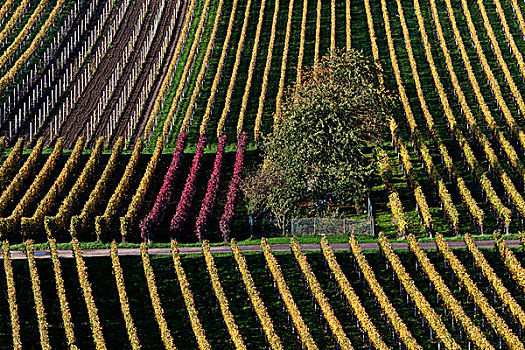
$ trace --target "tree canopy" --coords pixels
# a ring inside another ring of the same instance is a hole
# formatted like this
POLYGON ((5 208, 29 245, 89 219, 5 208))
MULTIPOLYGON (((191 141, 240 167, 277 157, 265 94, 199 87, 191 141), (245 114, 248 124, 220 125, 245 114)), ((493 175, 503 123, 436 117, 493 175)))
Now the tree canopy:
POLYGON ((306 70, 300 84, 289 88, 284 96, 280 115, 276 117, 274 131, 264 138, 263 152, 264 158, 263 164, 245 179, 243 187, 249 212, 254 215, 269 214, 282 226, 290 216, 325 216, 336 207, 349 206, 366 197, 370 178, 375 166, 373 158, 366 155, 366 149, 381 138, 387 125, 387 116, 391 114, 395 99, 392 93, 383 88, 382 71, 378 65, 358 51, 353 50, 347 51, 338 50, 323 58, 315 69, 306 70))

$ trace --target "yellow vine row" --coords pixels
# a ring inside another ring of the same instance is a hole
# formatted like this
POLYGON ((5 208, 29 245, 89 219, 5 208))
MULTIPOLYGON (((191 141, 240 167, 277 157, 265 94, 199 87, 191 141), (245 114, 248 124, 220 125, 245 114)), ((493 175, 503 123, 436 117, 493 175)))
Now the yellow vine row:
MULTIPOLYGON (((483 114, 488 124, 491 129, 495 128, 496 124, 492 117, 489 109, 483 97, 477 80, 471 66, 470 61, 458 28, 450 0, 446 0, 448 16, 451 23, 452 27, 462 58, 466 71, 483 114)), ((507 106, 495 79, 492 75, 487 75, 492 89, 496 97, 496 101, 502 110, 504 119, 509 127, 519 140, 522 147, 525 147, 525 134, 518 128, 515 120, 507 106)), ((444 46, 441 39, 442 31, 437 12, 435 0, 430 1, 434 15, 434 19, 440 39, 442 50, 444 46)), ((472 35, 476 48, 480 45, 475 32, 472 35)), ((484 70, 488 74, 488 70, 485 69, 488 64, 485 59, 482 63, 484 70)), ((471 109, 467 109, 464 113, 468 114, 471 109)), ((465 109, 463 102, 462 103, 463 110, 465 109)), ((466 117, 470 120, 470 115, 466 117)), ((484 56, 480 56, 481 60, 484 56)), ((457 96, 461 101, 461 97, 457 96)))
POLYGON ((306 24, 308 4, 308 0, 303 0, 303 6, 301 23, 300 42, 297 67, 296 82, 298 86, 301 82, 301 78, 302 70, 304 55, 304 51, 306 31, 306 24))
POLYGON ((207 241, 203 241, 202 248, 207 268, 215 295, 218 300, 222 315, 233 343, 236 349, 246 349, 246 347, 239 331, 233 315, 230 310, 228 301, 221 284, 217 269, 207 241))
POLYGON ((388 196, 389 200, 389 205, 391 209, 392 215, 392 222, 396 225, 399 235, 406 238, 407 228, 407 223, 403 208, 401 201, 397 192, 393 192, 388 196))
POLYGON ((158 138, 154 151, 147 166, 146 170, 126 212, 125 216, 120 218, 121 224, 121 233, 124 240, 127 235, 131 226, 135 223, 138 213, 146 195, 150 183, 155 173, 156 168, 162 153, 163 145, 163 138, 158 138))
POLYGON ((512 6, 517 17, 520 28, 523 35, 525 36, 525 20, 521 11, 520 6, 517 0, 511 0, 512 2, 512 6))
MULTIPOLYGON (((449 73, 457 96, 468 123, 473 128, 477 128, 476 123, 454 70, 450 54, 445 41, 438 14, 435 2, 432 0, 430 3, 432 8, 434 21, 440 42, 440 46, 443 52, 449 73)), ((457 40, 470 81, 488 125, 493 129, 496 124, 490 113, 482 95, 481 95, 477 81, 472 71, 461 37, 458 37, 457 40)), ((491 182, 485 174, 477 176, 487 197, 501 219, 504 221, 507 228, 510 223, 510 211, 501 202, 493 188, 491 182)), ((443 90, 441 83, 434 64, 424 26, 419 1, 415 0, 416 14, 419 22, 424 43, 425 43, 427 58, 432 69, 434 80, 439 91, 443 90)), ((466 160, 469 164, 471 170, 477 172, 479 167, 473 151, 468 144, 465 137, 456 128, 455 135, 461 147, 466 160)), ((479 142, 483 145, 483 149, 488 160, 493 164, 496 160, 495 155, 486 138, 480 132, 473 132, 477 137, 479 142)), ((450 115, 449 119, 454 118, 449 107, 447 99, 443 91, 440 95, 445 112, 450 115)), ((453 21, 453 28, 457 28, 453 21)))
MULTIPOLYGON (((206 133, 207 126, 211 115, 217 92, 223 71, 232 33, 232 29, 234 24, 237 5, 238 1, 234 0, 232 7, 232 11, 230 15, 227 29, 218 65, 212 85, 210 95, 208 98, 206 108, 200 127, 200 134, 203 135, 206 133)), ((246 6, 242 29, 241 31, 239 44, 237 45, 236 58, 231 76, 230 77, 229 86, 227 91, 229 92, 229 87, 232 86, 232 92, 235 82, 240 61, 240 57, 244 43, 245 35, 250 11, 251 1, 249 0, 246 6)), ((220 120, 228 114, 230 106, 231 92, 229 97, 227 92, 227 95, 225 105, 220 120)))
MULTIPOLYGON (((0 57, 0 67, 4 65, 12 54, 14 53, 20 44, 22 44, 23 40, 39 17, 47 4, 47 0, 40 0, 40 1, 29 18, 27 23, 22 27, 13 41, 5 50, 0 57)), ((21 17, 23 18, 28 8, 29 0, 23 0, 17 8, 6 25, 0 33, 0 42, 2 42, 8 37, 11 32, 11 30, 19 21, 21 17)))
POLYGON ((320 46, 321 24, 321 14, 322 2, 321 0, 317 0, 316 13, 316 34, 314 48, 314 67, 317 67, 319 63, 320 59, 320 46))
POLYGON ((126 192, 130 189, 132 179, 137 169, 138 163, 142 152, 143 142, 138 142, 135 146, 134 150, 128 162, 124 173, 112 195, 102 216, 97 216, 95 219, 95 232, 99 238, 104 229, 111 226, 110 224, 118 214, 118 209, 125 197, 126 192))
POLYGON ((8 205, 14 201, 15 201, 15 197, 21 189, 24 182, 26 180, 31 176, 37 163, 37 162, 41 155, 43 147, 43 139, 41 138, 33 149, 30 155, 22 167, 18 172, 9 185, 0 197, 0 213, 2 213, 6 210, 8 205))
MULTIPOLYGON (((514 168, 518 170, 523 178, 525 173, 518 163, 512 145, 506 139, 504 133, 499 130, 496 122, 492 116, 490 111, 481 92, 479 84, 475 75, 473 72, 468 55, 465 49, 463 41, 457 29, 457 25, 454 17, 449 12, 449 19, 451 20, 457 42, 468 77, 485 120, 492 133, 496 136, 506 154, 514 168)), ((462 110, 466 118, 469 127, 474 130, 474 135, 483 146, 489 162, 493 163, 495 158, 491 156, 491 151, 488 146, 488 142, 482 133, 478 131, 477 123, 466 100, 465 96, 457 78, 442 30, 435 2, 430 2, 432 8, 434 21, 440 42, 440 46, 443 52, 449 73, 458 99, 461 105, 462 110)), ((512 116, 508 113, 504 113, 505 120, 510 128, 518 139, 521 146, 525 146, 525 133, 517 127, 516 123, 512 116)), ((422 21, 421 11, 417 2, 416 11, 418 18, 418 23, 422 21)), ((445 113, 450 113, 450 108, 445 108, 445 113)), ((432 63, 430 67, 435 67, 432 63)))
POLYGON ((394 328, 400 339, 401 339, 408 349, 423 349, 417 342, 406 325, 402 320, 386 295, 383 289, 377 280, 373 271, 367 261, 357 240, 352 234, 349 241, 352 253, 368 285, 378 302, 380 307, 386 315, 390 323, 394 328))
POLYGON ((261 242, 261 246, 266 262, 267 266, 271 273, 275 282, 276 282, 279 292, 295 327, 300 337, 302 345, 309 350, 316 350, 318 348, 307 326, 304 321, 285 280, 279 265, 266 239, 262 237, 261 242))
POLYGON ((8 241, 4 240, 2 244, 4 267, 6 277, 7 291, 7 295, 9 307, 11 324, 12 335, 13 343, 13 348, 18 350, 22 349, 22 344, 20 334, 20 324, 18 312, 18 307, 16 299, 16 291, 11 259, 10 253, 10 249, 8 241))
POLYGON ((191 70, 199 47, 200 39, 202 36, 204 29, 204 24, 206 20, 210 6, 210 0, 206 0, 204 4, 204 8, 202 11, 198 26, 187 58, 177 87, 177 91, 171 102, 170 108, 162 129, 162 136, 167 139, 169 135, 173 121, 178 110, 179 104, 190 76, 191 70))
POLYGON ((277 30, 276 29, 278 17, 279 7, 279 0, 275 0, 275 6, 273 15, 270 39, 267 52, 265 69, 263 75, 263 81, 261 87, 261 93, 259 97, 258 108, 254 129, 254 137, 255 141, 259 141, 260 132, 260 128, 262 121, 264 106, 266 95, 270 69, 273 55, 273 51, 275 40, 277 30))
POLYGON ((435 331, 437 336, 447 349, 456 349, 460 350, 461 348, 456 342, 443 323, 440 316, 435 311, 425 297, 415 285, 414 281, 406 271, 399 258, 382 232, 380 232, 378 242, 382 251, 399 280, 410 297, 414 302, 431 327, 435 331))
MULTIPOLYGON (((185 15, 184 23, 180 33, 174 53, 171 59, 165 75, 162 81, 160 89, 155 101, 145 128, 144 133, 144 141, 147 141, 154 126, 157 117, 161 109, 162 104, 179 62, 180 56, 185 43, 185 38, 187 37, 189 28, 192 20, 195 7, 196 0, 192 0, 185 15)), ((139 142, 134 146, 136 147, 140 144, 139 142)))
POLYGON ((284 92, 285 79, 286 75, 287 62, 289 49, 289 44, 291 35, 291 31, 293 12, 293 8, 294 0, 290 0, 289 2, 287 23, 285 37, 284 46, 281 63, 280 76, 279 85, 277 94, 276 99, 276 107, 274 121, 274 126, 278 125, 276 123, 280 120, 281 102, 282 96, 284 92))
POLYGON ((460 304, 456 299, 444 281, 441 275, 436 271, 434 266, 430 261, 425 251, 421 248, 413 234, 409 234, 408 239, 410 249, 415 256, 419 264, 432 283, 440 297, 442 298, 448 310, 450 310, 453 315, 454 319, 460 323, 471 341, 479 348, 490 350, 494 350, 493 346, 490 344, 481 331, 472 321, 465 312, 460 304))
POLYGON ((14 221, 17 229, 23 215, 24 215, 29 205, 38 199, 39 194, 43 189, 47 180, 51 175, 53 170, 57 164, 59 158, 62 154, 62 149, 63 145, 61 137, 57 142, 52 153, 49 156, 44 165, 29 188, 26 192, 13 211, 10 216, 14 221))
MULTIPOLYGON (((2 6, 0 9, 0 21, 2 21, 3 23, 4 18, 14 1, 15 0, 7 0, 2 6)), ((12 15, 10 18, 11 19, 12 15)))
POLYGON ((433 220, 430 212, 426 198, 416 177, 413 172, 413 168, 411 160, 405 145, 401 143, 397 135, 397 124, 391 117, 390 122, 393 143, 397 150, 400 158, 402 168, 408 180, 409 185, 414 189, 414 194, 416 201, 417 208, 423 224, 427 232, 431 233, 433 220))
POLYGON ((319 283, 298 243, 296 238, 292 236, 290 243, 294 256, 299 265, 302 274, 305 278, 309 289, 319 305, 322 313, 329 326, 332 333, 335 337, 337 342, 341 348, 351 350, 353 348, 340 322, 337 318, 328 300, 319 283))
POLYGON ((348 51, 351 47, 351 7, 350 0, 346 0, 345 5, 345 12, 346 26, 345 30, 346 36, 346 50, 348 51))
POLYGON ((191 72, 191 68, 195 59, 200 41, 205 27, 204 25, 208 16, 208 13, 210 5, 210 0, 206 0, 204 4, 203 9, 195 35, 181 75, 174 98, 173 99, 165 121, 163 125, 163 138, 167 138, 169 134, 172 123, 183 95, 185 86, 189 78, 191 72))
MULTIPOLYGON (((243 51, 246 34, 250 12, 251 4, 251 0, 248 0, 244 16, 242 29, 241 30, 239 42, 238 41, 233 70, 231 75, 225 99, 225 105, 222 111, 220 119, 218 123, 217 131, 218 139, 222 133, 227 116, 229 114, 231 105, 231 101, 236 80, 241 60, 242 51, 243 51), (218 132, 221 130, 221 133, 218 132)), ((237 130, 239 130, 237 134, 239 135, 242 130, 243 120, 239 114, 238 125, 237 130)), ((201 124, 201 134, 205 132, 205 127, 203 128, 201 124)))
POLYGON ((467 232, 464 237, 464 240, 469 251, 473 257, 476 265, 480 269, 487 280, 495 291, 507 310, 509 310, 513 317, 518 320, 522 326, 525 324, 525 313, 520 306, 508 291, 501 280, 496 274, 482 253, 478 248, 475 242, 467 232))
POLYGON ((462 263, 458 260, 441 234, 436 234, 436 243, 440 252, 447 261, 462 285, 465 287, 469 295, 478 306, 485 316, 487 320, 495 330, 504 340, 506 342, 510 349, 523 349, 525 348, 518 338, 513 333, 501 317, 497 313, 470 277, 462 263))
POLYGON ((373 19, 370 6, 370 1, 368 0, 364 0, 365 8, 367 19, 369 34, 371 41, 372 50, 373 58, 375 61, 379 61, 379 52, 376 39, 373 21, 373 19))
MULTIPOLYGON (((525 104, 521 94, 516 85, 506 62, 504 59, 499 45, 482 1, 478 0, 477 2, 483 19, 483 23, 498 62, 505 76, 506 83, 509 87, 517 103, 519 109, 522 115, 525 115, 525 104)), ((470 30, 474 29, 472 37, 481 59, 484 67, 487 72, 492 86, 492 81, 494 81, 494 85, 498 86, 482 50, 481 46, 477 47, 477 34, 472 22, 469 9, 466 2, 462 1, 463 6, 466 16, 468 25, 470 30)))
POLYGON ((525 270, 511 249, 507 245, 504 239, 497 233, 495 233, 495 243, 501 258, 515 281, 525 293, 525 270))
MULTIPOLYGON (((65 0, 58 0, 55 6, 35 37, 26 50, 17 60, 12 67, 0 80, 0 91, 4 89, 14 78, 19 69, 26 63, 29 58, 35 51, 48 32, 56 18, 60 13, 62 5, 64 4, 65 0)), ((23 41, 27 33, 23 30, 15 40, 14 45, 18 40, 23 41)), ((0 66, 5 65, 4 55, 0 59, 0 66)), ((10 51, 11 47, 3 54, 10 56, 13 52, 10 51)), ((36 23, 36 18, 34 20, 36 23)))
MULTIPOLYGON (((22 153, 23 149, 23 145, 24 141, 23 138, 19 138, 9 154, 9 155, 2 164, 0 168, 0 188, 3 188, 5 184, 10 173, 14 171, 16 164, 20 161, 20 157, 22 153)), ((5 138, 4 141, 5 143, 5 138)))
MULTIPOLYGON (((193 117, 196 102, 200 94, 200 90, 204 79, 215 43, 216 36, 218 29, 218 27, 222 13, 222 8, 225 0, 219 0, 218 8, 216 14, 212 31, 208 43, 200 70, 196 80, 194 88, 186 111, 181 125, 180 132, 186 132, 193 117)), ((233 24, 237 6, 238 0, 234 0, 231 11, 228 29, 231 36, 231 27, 233 24)))
POLYGON ((50 189, 39 203, 32 217, 21 217, 21 232, 24 237, 28 237, 41 227, 45 215, 47 215, 62 192, 70 176, 72 176, 73 172, 81 157, 84 143, 83 137, 80 137, 75 144, 72 152, 63 168, 50 189))
MULTIPOLYGON (((413 76, 415 81, 418 95, 424 114, 428 126, 438 145, 442 158, 449 173, 452 177, 456 177, 454 166, 446 148, 437 134, 432 117, 426 103, 424 95, 412 49, 406 23, 401 5, 399 1, 397 1, 402 28, 413 76)), ((461 142, 463 138, 461 131, 455 129, 456 120, 452 114, 448 100, 445 93, 435 66, 427 36, 419 5, 419 1, 415 0, 415 6, 419 27, 422 37, 424 43, 426 56, 430 66, 449 126, 452 132, 463 146, 468 146, 465 142, 461 142)), ((461 177, 457 177, 456 179, 462 200, 466 203, 470 213, 482 230, 484 212, 479 207, 461 177)), ((452 210, 448 212, 453 214, 454 211, 449 202, 448 206, 452 210)), ((426 159, 432 159, 427 156, 426 159)))
POLYGON ((48 241, 50 248, 50 252, 51 258, 53 265, 54 274, 55 278, 55 283, 61 311, 62 321, 65 333, 67 339, 68 347, 73 350, 74 349, 76 350, 74 330, 71 313, 67 299, 64 282, 62 274, 61 264, 58 255, 57 249, 56 240, 52 238, 49 238, 48 241))
POLYGON ((126 291, 124 277, 122 267, 121 267, 118 255, 118 249, 117 245, 114 240, 111 245, 110 253, 115 280, 119 296, 122 314, 125 321, 128 336, 132 349, 136 350, 141 348, 136 328, 130 311, 130 307, 129 302, 126 291))
POLYGON ((0 42, 2 42, 6 39, 9 34, 11 30, 18 22, 20 18, 20 17, 24 15, 27 8, 28 8, 29 0, 24 0, 20 2, 20 3, 13 13, 11 15, 8 22, 6 23, 4 27, 0 33, 0 42))
MULTIPOLYGON (((512 53, 516 60, 518 64, 519 69, 521 73, 522 77, 525 77, 525 64, 523 58, 523 56, 519 50, 514 40, 514 38, 510 31, 510 28, 507 22, 505 14, 503 9, 499 0, 494 0, 494 4, 504 30, 505 36, 508 44, 510 45, 512 53)), ((481 3, 480 6, 484 6, 481 3)))
POLYGON ((87 268, 84 261, 79 243, 77 239, 74 237, 71 243, 76 263, 77 269, 78 277, 82 290, 88 313, 92 334, 96 349, 101 350, 106 349, 106 346, 98 313, 90 282, 89 283, 87 268))
POLYGON ((335 0, 331 0, 331 21, 330 48, 330 52, 334 52, 336 48, 336 2, 335 0))
POLYGON ((369 339, 376 349, 381 350, 385 350, 389 349, 383 340, 377 329, 373 323, 358 297, 337 261, 336 257, 325 236, 321 240, 321 249, 324 257, 327 262, 331 272, 334 276, 340 289, 344 295, 353 312, 356 316, 367 335, 369 339))
MULTIPOLYGON (((62 139, 59 139, 52 153, 48 158, 38 174, 16 206, 9 216, 0 219, 0 235, 8 235, 20 231, 20 227, 21 219, 30 204, 36 201, 44 187, 47 180, 55 167, 62 152, 62 139)), ((14 180, 8 188, 9 189, 13 190, 14 180)), ((28 170, 24 166, 20 171, 28 170)), ((29 173, 30 175, 33 171, 31 169, 29 173)))
POLYGON ((143 267, 148 286, 150 297, 154 311, 155 317, 158 324, 161 335, 162 340, 166 349, 176 349, 175 345, 167 324, 166 320, 164 316, 164 311, 162 307, 156 284, 155 279, 153 268, 150 261, 147 245, 143 242, 140 247, 141 254, 143 267))
POLYGON ((40 337, 40 341, 42 349, 52 349, 49 341, 48 326, 42 295, 40 284, 40 281, 34 255, 33 240, 29 240, 25 242, 26 253, 28 264, 31 280, 37 318, 40 337))
POLYGON ((103 139, 102 137, 97 140, 97 142, 91 154, 89 159, 66 198, 62 202, 61 206, 58 210, 57 215, 45 218, 44 223, 49 236, 53 235, 55 230, 61 230, 66 228, 67 221, 71 218, 73 209, 78 200, 80 193, 84 192, 89 183, 102 154, 103 146, 103 139))
MULTIPOLYGON (((265 6, 266 6, 266 0, 261 0, 261 2, 256 32, 254 43, 252 49, 252 55, 250 61, 248 72, 248 75, 241 104, 241 108, 239 113, 237 127, 237 133, 238 135, 242 132, 243 128, 243 124, 247 109, 248 105, 248 101, 252 83, 253 76, 255 69, 256 62, 258 51, 260 38, 263 22, 265 6)), ((224 131, 224 127, 219 123, 217 130, 217 137, 220 137, 224 131)))
POLYGON ((284 349, 280 340, 274 329, 273 324, 271 319, 256 287, 248 267, 246 260, 239 247, 236 243, 234 239, 232 239, 231 244, 232 253, 245 286, 250 300, 265 334, 267 340, 272 350, 277 350, 284 349))
POLYGON ((88 219, 90 219, 95 211, 107 189, 110 180, 118 165, 118 159, 124 146, 124 137, 120 137, 113 146, 112 153, 107 163, 101 176, 90 194, 88 199, 85 204, 79 217, 81 229, 86 227, 88 219))
POLYGON ((189 317, 193 332, 196 338, 199 350, 210 350, 211 347, 206 338, 205 332, 199 319, 198 315, 198 311, 195 304, 192 291, 181 262, 177 244, 173 239, 171 242, 171 252, 178 280, 189 317))

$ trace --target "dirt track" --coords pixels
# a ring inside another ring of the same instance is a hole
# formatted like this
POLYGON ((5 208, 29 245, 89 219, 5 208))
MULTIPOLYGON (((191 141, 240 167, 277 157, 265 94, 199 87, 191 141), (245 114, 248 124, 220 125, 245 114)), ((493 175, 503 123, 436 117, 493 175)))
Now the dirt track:
MULTIPOLYGON (((83 250, 83 257, 110 257, 110 249, 96 249, 94 250, 83 250)), ((119 248, 119 256, 140 256, 140 248, 119 248)), ((180 254, 198 254, 202 253, 201 247, 179 247, 180 254)), ((170 248, 149 248, 149 255, 170 255, 170 248)), ((239 245, 242 252, 260 252, 262 248, 258 245, 239 245)), ((211 253, 231 253, 230 246, 211 246, 211 253)), ((320 244, 301 244, 301 249, 305 251, 320 251, 320 244)), ((494 248, 494 240, 475 241, 479 248, 494 248)), ((359 243, 363 250, 379 250, 378 243, 359 243)), ((350 250, 349 243, 335 243, 330 246, 335 250, 350 250)), ((289 245, 285 244, 270 245, 273 251, 290 251, 289 245)), ((449 244, 452 249, 457 249, 466 248, 464 241, 450 241, 449 244)), ((11 251, 11 259, 26 259, 25 253, 21 251, 11 251)), ((66 258, 72 258, 73 254, 71 250, 58 250, 59 257, 66 258)), ((435 242, 420 242, 422 249, 437 249, 435 242)), ((393 249, 399 250, 408 249, 408 244, 404 243, 392 242, 393 249)), ((50 258, 50 253, 46 250, 44 251, 35 251, 36 258, 50 258)), ((520 240, 506 240, 507 245, 512 248, 517 248, 521 246, 520 240)), ((1 251, 0 258, 3 258, 1 251)))

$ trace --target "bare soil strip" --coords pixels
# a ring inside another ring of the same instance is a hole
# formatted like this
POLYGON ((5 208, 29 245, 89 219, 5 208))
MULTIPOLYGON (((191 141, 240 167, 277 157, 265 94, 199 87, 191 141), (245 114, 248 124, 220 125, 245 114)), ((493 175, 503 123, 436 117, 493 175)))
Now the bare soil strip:
MULTIPOLYGON (((151 26, 153 26, 154 18, 160 4, 160 0, 152 0, 149 5, 146 17, 140 29, 138 38, 133 48, 133 51, 128 60, 112 93, 111 98, 108 102, 101 116, 93 134, 87 144, 87 148, 93 148, 98 138, 104 135, 108 121, 111 115, 111 112, 118 102, 120 94, 124 87, 129 75, 131 75, 134 63, 140 59, 139 54, 143 45, 146 45, 145 40, 151 26)), ((117 65, 131 35, 127 37, 123 36, 122 38, 118 36, 113 44, 117 49, 114 53, 107 51, 114 68, 107 69, 104 65, 104 61, 101 62, 99 71, 102 69, 103 74, 101 78, 104 82, 108 81, 117 65)), ((135 7, 138 7, 137 12, 133 11, 130 15, 134 16, 136 14, 137 18, 132 16, 133 20, 127 20, 128 14, 124 17, 123 22, 124 29, 129 23, 129 30, 122 33, 125 34, 131 34, 139 19, 140 9, 144 0, 134 2, 135 7)), ((89 108, 87 113, 81 117, 84 121, 89 120, 89 115, 97 108, 95 104, 89 108)), ((98 96, 92 99, 92 102, 98 102, 98 96)), ((89 98, 84 95, 84 99, 89 98)), ((96 75, 93 80, 97 78, 96 75)))
MULTIPOLYGON (((72 148, 77 139, 84 133, 86 124, 89 120, 108 81, 120 60, 138 19, 144 0, 138 0, 132 2, 127 10, 122 23, 116 34, 111 47, 101 61, 95 74, 87 86, 83 94, 78 101, 76 107, 73 111, 65 120, 60 130, 60 136, 64 138, 64 148, 72 148)), ((149 11, 158 4, 159 0, 151 0, 149 11)))
MULTIPOLYGON (((109 144, 112 145, 121 136, 125 136, 127 123, 133 111, 139 103, 141 93, 147 82, 148 75, 157 58, 157 54, 161 49, 165 37, 168 33, 171 18, 176 8, 176 1, 167 1, 162 17, 152 44, 150 48, 148 57, 144 63, 140 74, 125 107, 117 128, 112 135, 109 144)), ((88 147, 93 146, 96 139, 101 136, 105 136, 106 126, 111 116, 111 112, 118 101, 121 92, 124 88, 124 83, 118 85, 113 95, 114 97, 107 106, 106 111, 102 117, 88 147)), ((169 43, 168 52, 164 59, 162 64, 163 70, 157 75, 156 80, 162 78, 167 68, 167 63, 170 59, 175 49, 179 34, 182 26, 187 5, 187 1, 184 1, 179 9, 179 13, 177 17, 176 29, 172 35, 175 38, 169 43)), ((154 15, 142 27, 148 29, 142 31, 134 51, 121 77, 121 82, 126 82, 134 66, 134 62, 139 60, 140 51, 142 46, 146 45, 145 38, 149 29, 153 24, 154 15)), ((156 93, 151 93, 148 97, 148 101, 154 101, 156 93)), ((160 1, 156 0, 157 5, 151 12, 156 14, 160 1)), ((158 87, 153 91, 158 91, 159 84, 152 84, 158 87)), ((129 143, 133 146, 135 138, 129 143)))
MULTIPOLYGON (((35 135, 32 143, 29 143, 30 122, 36 113, 38 108, 37 106, 24 122, 23 121, 19 132, 19 136, 24 138, 26 142, 25 147, 30 148, 34 147, 39 137, 43 137, 46 145, 50 146, 49 135, 49 126, 54 115, 58 114, 58 109, 62 108, 62 103, 57 103, 51 112, 49 117, 43 123, 42 131, 35 135)), ((68 63, 73 61, 80 53, 80 44, 72 50, 70 59, 63 63, 62 69, 57 69, 55 80, 51 86, 44 90, 43 97, 38 102, 36 106, 43 105, 45 97, 49 95, 54 87, 60 76, 65 79, 66 70, 68 63)), ((48 63, 44 71, 45 72, 51 69, 50 66, 54 63, 58 65, 59 60, 58 55, 61 51, 63 47, 67 46, 73 35, 74 30, 80 23, 82 16, 78 14, 71 26, 69 31, 56 50, 56 57, 48 63)), ((88 37, 100 17, 107 2, 113 0, 106 0, 100 2, 87 26, 87 30, 83 34, 82 38, 88 37)), ((5 126, 9 124, 5 122, 1 129, 4 134, 8 136, 8 131, 5 126)), ((85 11, 89 4, 80 6, 80 11, 85 11)), ((69 86, 74 86, 78 80, 76 77, 69 86)), ((40 80, 44 81, 44 73, 36 81, 40 80)), ((65 91, 62 98, 65 98, 66 94, 65 91)), ((80 73, 83 71, 83 67, 78 72, 80 73)), ((78 43, 82 43, 81 38, 78 43)), ((20 103, 24 103, 23 98, 20 103)))
MULTIPOLYGON (((131 138, 128 144, 133 145, 141 138, 146 124, 159 92, 162 81, 167 72, 170 61, 174 54, 189 4, 188 0, 182 0, 176 23, 176 28, 172 34, 173 38, 168 48, 168 51, 164 58, 160 71, 155 80, 153 89, 149 95, 131 138)), ((143 71, 137 82, 136 87, 130 96, 128 104, 125 109, 121 120, 110 141, 112 145, 120 136, 124 136, 126 132, 126 127, 128 120, 131 116, 133 110, 137 104, 143 87, 146 83, 147 78, 147 74, 150 69, 155 63, 155 57, 149 57, 145 62, 143 71)), ((166 16, 164 16, 161 25, 164 30, 159 29, 159 31, 152 46, 153 48, 151 52, 158 52, 164 38, 164 33, 168 30, 167 25, 172 11, 169 6, 175 6, 175 1, 169 1, 168 9, 165 12, 166 16)))

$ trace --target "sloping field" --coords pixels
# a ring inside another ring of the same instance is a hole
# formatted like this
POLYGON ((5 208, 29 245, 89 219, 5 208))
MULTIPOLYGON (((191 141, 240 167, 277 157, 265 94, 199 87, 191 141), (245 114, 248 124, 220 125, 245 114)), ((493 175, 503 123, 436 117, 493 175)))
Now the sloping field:
POLYGON ((497 241, 495 250, 480 251, 470 236, 465 237, 467 250, 452 250, 442 236, 437 237, 438 250, 424 251, 410 234, 410 251, 395 252, 384 236, 379 236, 380 251, 363 252, 354 237, 350 237, 350 250, 334 252, 325 238, 318 252, 303 252, 295 239, 290 240, 290 252, 273 252, 266 240, 261 243, 262 253, 244 253, 232 242, 232 254, 211 255, 209 245, 205 242, 199 255, 180 255, 176 243, 172 242, 172 256, 150 256, 146 244, 141 245, 141 256, 118 256, 118 246, 113 243, 109 257, 84 258, 77 239, 72 242, 73 258, 58 258, 55 240, 50 240, 51 258, 40 259, 31 242, 25 245, 27 260, 10 260, 7 243, 3 248, 5 273, 0 279, 0 320, 0 343, 4 348, 40 347, 44 348, 155 349, 166 347, 172 349, 263 349, 398 349, 524 349, 522 331, 525 320, 523 290, 523 252, 509 249, 503 239, 497 241))
POLYGON ((523 85, 525 74, 523 4, 516 1, 483 0, 383 1, 247 0, 223 1, 103 1, 7 2, 0 8, 2 45, 0 89, 1 131, 4 135, 0 174, 0 234, 12 242, 28 238, 43 240, 49 235, 68 242, 73 235, 82 240, 110 239, 169 241, 170 236, 185 241, 247 237, 248 220, 240 202, 239 182, 246 169, 259 162, 257 146, 272 128, 284 89, 298 79, 302 67, 311 66, 333 48, 353 47, 373 57, 385 70, 384 88, 400 91, 400 108, 391 118, 389 140, 376 155, 380 165, 371 194, 377 229, 392 237, 413 233, 419 236, 441 233, 448 236, 466 233, 517 232, 523 228, 525 168, 521 156, 525 150, 523 85))
POLYGON ((2 0, 0 4, 0 215, 4 271, 0 277, 0 348, 160 349, 524 349, 525 274, 523 248, 509 248, 497 234, 494 249, 479 249, 471 234, 522 232, 525 213, 525 133, 525 60, 525 5, 518 0, 480 0, 201 0, 2 0), (240 202, 239 184, 245 171, 261 161, 258 145, 273 126, 284 90, 299 79, 302 67, 310 67, 331 50, 351 47, 363 51, 383 67, 385 88, 400 92, 399 108, 390 119, 390 136, 374 155, 380 165, 370 194, 380 251, 362 251, 355 237, 350 236, 350 250, 333 252, 325 237, 318 252, 303 252, 294 237, 290 242, 290 252, 274 252, 263 238, 260 252, 244 253, 232 242, 232 254, 211 255, 208 242, 248 238, 248 217, 240 202), (78 241, 172 242, 172 256, 149 256, 145 242, 141 246, 141 257, 119 257, 115 242, 108 257, 84 258, 78 241), (174 238, 181 242, 205 241, 199 255, 179 255, 174 238), (10 260, 9 244, 24 242, 25 260, 10 260), (58 258, 56 242, 70 242, 75 258, 58 258), (52 258, 39 259, 32 242, 48 242, 52 258), (387 239, 408 237, 409 251, 394 251, 387 239), (463 234, 466 249, 451 250, 445 238, 463 234), (435 237, 437 250, 422 251, 417 239, 435 237))

